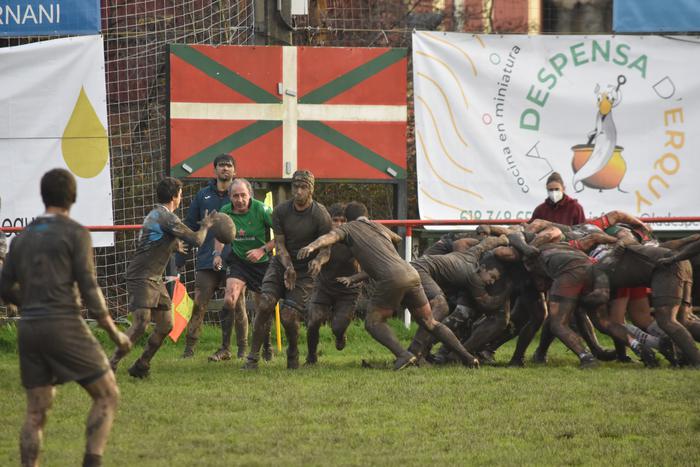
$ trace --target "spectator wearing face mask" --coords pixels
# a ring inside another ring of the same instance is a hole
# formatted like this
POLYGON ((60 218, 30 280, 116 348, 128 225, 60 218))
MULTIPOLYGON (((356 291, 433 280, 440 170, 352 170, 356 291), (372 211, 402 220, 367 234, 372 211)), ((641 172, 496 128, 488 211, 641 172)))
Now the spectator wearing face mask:
POLYGON ((566 225, 570 225, 579 224, 585 222, 585 217, 583 209, 576 199, 574 199, 565 194, 565 187, 561 175, 554 171, 548 178, 546 183, 547 197, 543 203, 536 207, 530 220, 541 219, 566 225))

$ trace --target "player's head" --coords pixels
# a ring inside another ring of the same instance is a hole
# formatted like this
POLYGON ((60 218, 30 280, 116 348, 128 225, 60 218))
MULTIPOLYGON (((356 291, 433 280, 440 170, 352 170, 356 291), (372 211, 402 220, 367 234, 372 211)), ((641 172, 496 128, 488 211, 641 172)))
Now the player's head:
POLYGON ((348 222, 353 221, 361 217, 368 217, 368 212, 367 208, 364 204, 359 202, 354 201, 347 204, 345 210, 345 216, 348 222))
POLYGON ((229 199, 233 207, 234 212, 241 213, 247 212, 250 206, 253 195, 253 190, 252 186, 248 180, 244 178, 236 178, 234 180, 229 188, 229 199))
POLYGON ((169 203, 174 200, 177 202, 175 208, 177 208, 181 199, 182 189, 182 184, 180 180, 170 177, 166 177, 158 183, 156 190, 157 198, 158 203, 165 204, 169 203))
POLYGON ((309 203, 312 197, 314 190, 315 178, 312 172, 305 170, 296 170, 292 177, 292 193, 295 204, 302 205, 309 203))
POLYGON ((216 178, 221 181, 228 182, 235 176, 236 172, 236 166, 235 159, 231 155, 226 153, 222 153, 214 158, 213 164, 216 178))
POLYGON ((56 168, 45 173, 42 177, 40 185, 42 199, 45 207, 55 207, 69 209, 75 203, 77 196, 77 184, 73 175, 67 169, 56 168))
POLYGON ((345 223, 347 220, 345 216, 345 209, 346 205, 342 203, 333 203, 328 209, 329 214, 331 217, 334 228, 345 223))
POLYGON ((497 259, 493 253, 488 253, 480 260, 478 274, 482 281, 487 285, 492 285, 504 275, 505 271, 505 267, 501 261, 497 259))

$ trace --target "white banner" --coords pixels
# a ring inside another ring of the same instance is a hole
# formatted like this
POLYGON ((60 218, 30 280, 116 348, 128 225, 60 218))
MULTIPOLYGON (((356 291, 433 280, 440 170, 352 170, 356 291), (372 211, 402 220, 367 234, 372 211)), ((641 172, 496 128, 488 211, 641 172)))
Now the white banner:
MULTIPOLYGON (((71 212, 73 218, 85 225, 113 225, 111 183, 107 126, 106 92, 103 43, 101 36, 85 36, 45 41, 16 47, 0 48, 0 187, 2 227, 24 226, 45 210, 40 195, 40 177, 48 170, 59 167, 68 169, 75 175, 78 185, 77 201, 71 212)), ((114 233, 93 234, 94 246, 110 246, 114 244, 114 233)))
MULTIPOLYGON (((700 216, 700 186, 695 178, 700 168, 698 133, 700 126, 700 42, 687 37, 577 36, 479 36, 455 33, 421 32, 413 33, 413 61, 419 209, 423 219, 529 219, 535 207, 546 198, 545 181, 554 170, 562 174, 568 195, 580 201, 588 218, 616 208, 643 217, 700 216)), ((700 223, 655 224, 656 229, 698 229, 700 223)))

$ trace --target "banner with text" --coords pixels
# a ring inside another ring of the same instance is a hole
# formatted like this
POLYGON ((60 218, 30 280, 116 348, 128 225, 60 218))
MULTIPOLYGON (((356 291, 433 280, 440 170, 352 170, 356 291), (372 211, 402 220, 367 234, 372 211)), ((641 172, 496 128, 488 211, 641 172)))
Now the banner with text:
MULTIPOLYGON (((562 174, 568 194, 581 202, 588 218, 616 208, 643 217, 700 216, 696 200, 700 191, 693 181, 700 164, 692 155, 700 151, 697 130, 700 126, 700 65, 696 64, 700 42, 687 37, 575 36, 483 36, 455 33, 419 32, 413 34, 413 68, 419 210, 423 219, 529 219, 535 207, 546 198, 545 181, 554 170, 562 174)), ((695 229, 700 223, 656 224, 656 229, 695 229)))
POLYGON ((99 33, 101 29, 100 0, 65 0, 43 1, 21 0, 0 0, 0 36, 11 36, 82 35, 99 33))
MULTIPOLYGON (((0 61, 3 65, 3 71, 0 75, 0 190, 2 227, 24 226, 45 210, 40 195, 40 179, 44 172, 56 167, 70 170, 77 179, 77 201, 71 212, 72 217, 86 225, 113 225, 111 183, 109 157, 103 42, 101 36, 85 36, 40 42, 16 47, 0 48, 0 61)), ((111 246, 114 242, 113 232, 92 234, 94 246, 111 246)))

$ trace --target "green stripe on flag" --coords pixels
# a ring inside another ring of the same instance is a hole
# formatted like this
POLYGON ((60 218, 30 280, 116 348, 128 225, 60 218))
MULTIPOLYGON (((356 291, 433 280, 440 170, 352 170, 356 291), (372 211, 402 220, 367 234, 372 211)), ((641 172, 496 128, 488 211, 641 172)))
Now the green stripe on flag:
POLYGON ((344 92, 395 63, 406 57, 406 49, 402 48, 394 48, 370 61, 363 64, 328 83, 310 92, 299 99, 299 104, 321 104, 344 92))
POLYGON ((281 99, 258 86, 240 75, 220 64, 206 55, 187 45, 172 44, 170 48, 171 53, 175 55, 201 71, 210 77, 218 81, 242 95, 249 98, 257 103, 280 103, 281 99))
POLYGON ((401 179, 406 179, 406 170, 390 161, 350 138, 337 131, 325 124, 317 121, 299 121, 298 125, 302 128, 329 143, 335 146, 361 161, 385 174, 392 175, 388 170, 389 168, 395 172, 394 178, 401 179))
POLYGON ((252 141, 283 125, 281 121, 258 121, 230 135, 216 143, 180 162, 175 166, 171 167, 171 176, 179 178, 186 177, 191 174, 182 167, 184 163, 194 172, 211 163, 216 156, 223 153, 228 153, 247 144, 252 141))

